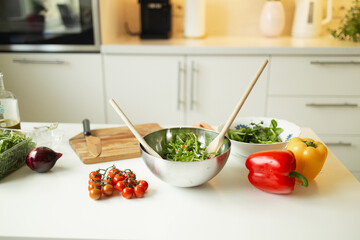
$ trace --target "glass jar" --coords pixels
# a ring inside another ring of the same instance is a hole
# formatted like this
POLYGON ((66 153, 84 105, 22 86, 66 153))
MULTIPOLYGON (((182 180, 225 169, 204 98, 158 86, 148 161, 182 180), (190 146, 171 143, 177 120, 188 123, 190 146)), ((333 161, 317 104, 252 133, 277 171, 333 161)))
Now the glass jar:
POLYGON ((20 117, 18 105, 18 101, 14 94, 12 92, 5 90, 4 83, 3 75, 0 71, 0 128, 20 129, 20 117))

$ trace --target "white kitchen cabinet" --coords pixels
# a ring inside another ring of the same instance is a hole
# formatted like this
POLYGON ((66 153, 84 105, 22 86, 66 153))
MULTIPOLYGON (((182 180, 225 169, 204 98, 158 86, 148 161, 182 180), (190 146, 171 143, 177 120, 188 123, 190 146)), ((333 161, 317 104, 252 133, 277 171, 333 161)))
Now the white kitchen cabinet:
POLYGON ((84 118, 88 118, 92 122, 105 123, 104 99, 102 75, 102 62, 100 54, 57 54, 11 53, 0 53, 0 71, 4 73, 5 88, 14 93, 18 97, 21 120, 29 122, 81 122, 84 118))
MULTIPOLYGON (((104 69, 105 75, 106 97, 115 99, 123 110, 134 123, 157 122, 161 124, 190 125, 206 122, 213 125, 218 125, 226 121, 258 69, 266 57, 255 56, 196 56, 174 55, 125 55, 105 54, 104 59, 104 69)), ((243 107, 241 115, 263 116, 265 112, 267 81, 267 70, 265 70, 243 107)), ((121 122, 119 117, 109 105, 107 110, 108 123, 114 123, 121 122)))
POLYGON ((360 57, 345 56, 272 56, 269 81, 269 88, 266 115, 286 119, 295 123, 303 127, 310 127, 322 138, 327 145, 344 163, 354 174, 358 176, 360 171, 359 159, 360 151, 359 143, 360 133, 359 123, 360 115, 360 57))
MULTIPOLYGON (((182 110, 184 98, 183 99, 184 90, 183 86, 184 82, 184 66, 183 57, 179 56, 148 56, 126 55, 104 55, 104 70, 106 93, 105 95, 107 99, 113 98, 131 121, 135 124, 154 122, 162 124, 181 124, 184 120, 184 115, 182 110)), ((120 118, 109 104, 107 104, 107 119, 109 123, 123 123, 120 118)))
MULTIPOLYGON (((264 56, 187 56, 186 78, 187 88, 186 114, 187 124, 192 124, 202 122, 206 122, 212 125, 217 126, 226 121, 243 95, 253 77, 263 62, 268 57, 264 56)), ((265 112, 267 85, 267 67, 258 80, 240 111, 238 116, 264 116, 265 112)))
POLYGON ((360 159, 359 155, 360 151, 360 136, 348 135, 332 135, 324 134, 321 138, 327 146, 334 152, 336 156, 342 159, 343 163, 354 175, 360 179, 360 159))

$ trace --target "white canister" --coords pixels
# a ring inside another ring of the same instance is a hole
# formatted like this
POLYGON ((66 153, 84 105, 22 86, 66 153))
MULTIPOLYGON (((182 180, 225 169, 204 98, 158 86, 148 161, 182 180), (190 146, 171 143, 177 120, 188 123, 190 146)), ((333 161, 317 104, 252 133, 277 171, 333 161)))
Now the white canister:
POLYGON ((285 14, 283 5, 281 1, 266 1, 264 4, 260 17, 260 29, 263 35, 267 37, 276 37, 280 35, 281 35, 285 25, 285 14))
POLYGON ((184 30, 184 36, 188 38, 200 38, 205 37, 206 33, 205 27, 206 25, 205 23, 206 19, 206 0, 186 0, 185 5, 185 9, 184 30))

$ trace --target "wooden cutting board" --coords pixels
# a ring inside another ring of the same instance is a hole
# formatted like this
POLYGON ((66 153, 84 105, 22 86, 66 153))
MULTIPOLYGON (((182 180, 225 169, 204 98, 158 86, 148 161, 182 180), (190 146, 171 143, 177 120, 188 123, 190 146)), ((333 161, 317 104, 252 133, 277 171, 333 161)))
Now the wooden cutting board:
MULTIPOLYGON (((101 154, 97 157, 95 157, 88 152, 86 141, 82 132, 75 136, 69 139, 69 143, 80 159, 83 163, 87 164, 111 161, 125 159, 140 157, 140 153, 139 144, 137 140, 128 127, 124 126, 124 127, 97 129, 91 130, 91 134, 94 136, 100 137, 102 146, 102 150, 101 154)), ((147 124, 135 125, 136 129, 142 137, 154 131, 162 129, 160 125, 156 123, 151 123, 147 124)))

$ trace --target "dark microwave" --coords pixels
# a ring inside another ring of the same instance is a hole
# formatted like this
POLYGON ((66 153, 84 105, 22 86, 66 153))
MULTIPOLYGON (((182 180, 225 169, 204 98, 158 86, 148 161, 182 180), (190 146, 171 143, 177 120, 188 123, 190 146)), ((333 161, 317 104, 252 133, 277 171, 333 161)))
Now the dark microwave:
POLYGON ((0 51, 33 52, 100 52, 100 35, 99 12, 98 0, 4 0, 0 0, 0 51))

